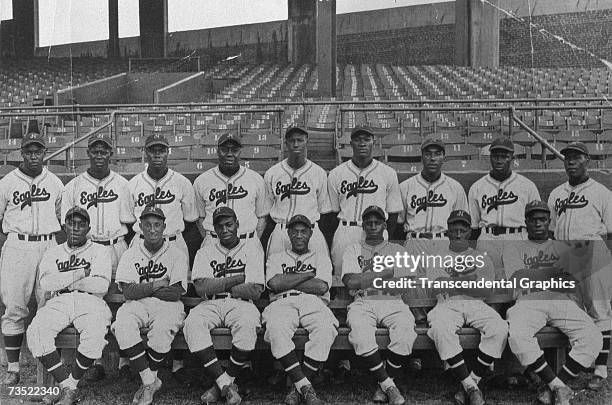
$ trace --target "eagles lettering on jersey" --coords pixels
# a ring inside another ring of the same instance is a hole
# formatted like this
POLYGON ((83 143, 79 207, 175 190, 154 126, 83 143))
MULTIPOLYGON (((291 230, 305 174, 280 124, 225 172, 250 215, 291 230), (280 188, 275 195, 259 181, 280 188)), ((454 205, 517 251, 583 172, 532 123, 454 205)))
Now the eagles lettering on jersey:
POLYGON ((149 260, 147 264, 145 265, 138 263, 134 263, 137 272, 140 277, 139 282, 148 282, 152 279, 159 279, 165 276, 167 272, 168 268, 161 263, 155 263, 153 260, 149 260))
POLYGON ((241 186, 240 187, 236 187, 229 182, 226 189, 218 190, 214 188, 210 190, 209 197, 209 201, 214 203, 216 199, 215 207, 221 204, 227 204, 227 200, 232 200, 245 198, 248 194, 248 191, 241 186))
POLYGON ((84 258, 80 258, 73 254, 71 254, 69 259, 64 261, 56 260, 56 264, 59 272, 66 272, 73 271, 90 268, 91 263, 84 258))
POLYGON ((568 197, 564 199, 556 198, 554 207, 557 214, 558 215, 565 213, 567 209, 578 209, 586 207, 589 203, 589 201, 583 194, 582 196, 573 191, 572 191, 568 197))
POLYGON ((528 256, 525 252, 523 255, 523 263, 525 264, 525 268, 534 269, 545 267, 551 267, 559 261, 560 257, 553 253, 547 254, 543 250, 539 250, 536 256, 528 256))
POLYGON ((379 254, 375 252, 370 259, 365 259, 363 255, 358 256, 357 260, 360 267, 363 273, 364 272, 373 271, 374 259, 379 254))
POLYGON ((217 278, 235 275, 240 274, 244 274, 246 265, 241 259, 235 260, 232 257, 228 256, 225 262, 218 262, 214 260, 209 263, 212 269, 214 277, 217 278))
POLYGON ((431 190, 427 192, 427 196, 418 197, 414 194, 411 198, 410 205, 412 209, 417 208, 415 214, 417 214, 421 211, 426 211, 428 207, 444 207, 448 202, 446 198, 442 194, 438 194, 431 190))
POLYGON ((80 197, 80 204, 83 205, 87 204, 85 209, 89 209, 91 206, 96 207, 102 203, 109 203, 117 200, 118 196, 113 189, 105 190, 101 185, 95 193, 89 193, 86 191, 81 192, 80 197))
POLYGON ((368 180, 364 177, 360 176, 357 181, 353 182, 349 182, 346 180, 342 181, 340 189, 341 194, 346 194, 346 198, 355 197, 359 194, 371 194, 376 193, 378 189, 378 185, 372 180, 368 180))
POLYGON ((290 184, 284 184, 280 181, 276 182, 275 194, 280 197, 281 201, 287 198, 290 198, 291 195, 307 195, 311 190, 310 186, 305 182, 300 181, 294 177, 290 184))
POLYGON ((50 195, 45 188, 40 188, 35 184, 31 185, 31 189, 23 193, 16 191, 13 194, 13 204, 18 206, 21 202, 21 211, 27 206, 31 206, 35 202, 41 202, 50 200, 50 195))
POLYGON ((285 263, 282 263, 281 266, 283 274, 296 273, 300 273, 313 272, 316 276, 316 271, 317 271, 316 267, 312 266, 312 264, 308 264, 299 260, 298 260, 295 265, 291 266, 285 263))
POLYGON ((502 205, 509 205, 514 203, 518 201, 518 196, 511 191, 507 192, 501 189, 499 189, 497 195, 491 196, 483 195, 482 198, 481 208, 484 209, 486 208, 486 212, 488 213, 502 205))
POLYGON ((136 202, 137 206, 141 207, 144 206, 164 204, 168 204, 172 203, 175 199, 175 195, 169 190, 165 191, 158 187, 155 189, 155 193, 146 195, 144 192, 138 193, 138 198, 136 202))

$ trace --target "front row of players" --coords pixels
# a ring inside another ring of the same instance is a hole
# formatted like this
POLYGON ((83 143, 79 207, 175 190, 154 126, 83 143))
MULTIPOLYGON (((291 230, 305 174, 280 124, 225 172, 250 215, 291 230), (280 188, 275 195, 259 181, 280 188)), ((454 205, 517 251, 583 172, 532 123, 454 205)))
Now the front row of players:
MULTIPOLYGON (((233 210, 224 206, 214 211, 213 224, 218 238, 207 248, 197 251, 192 277, 198 295, 210 298, 192 309, 187 319, 180 298, 186 291, 188 263, 185 254, 164 240, 165 215, 160 208, 148 207, 139 216, 145 243, 129 248, 119 262, 116 280, 126 299, 111 326, 111 314, 103 298, 111 281, 111 261, 99 245, 87 240, 89 214, 77 206, 66 213, 67 242, 46 251, 40 270, 40 287, 54 294, 37 314, 27 332, 30 349, 61 386, 60 394, 43 398, 46 404, 75 404, 78 381, 95 360, 101 356, 109 326, 143 382, 134 397, 133 404, 151 404, 162 383, 156 374, 181 326, 189 348, 215 383, 201 398, 205 404, 223 400, 230 405, 242 403, 235 380, 255 346, 260 315, 253 303, 268 286, 271 302, 260 318, 266 326, 265 338, 293 384, 284 402, 290 405, 303 401, 309 405, 321 403, 311 382, 328 355, 337 333, 338 321, 328 307, 332 270, 330 258, 308 249, 314 226, 306 216, 296 215, 286 225, 292 248, 269 257, 265 276, 262 246, 252 240, 238 237, 239 223, 233 210), (70 323, 80 332, 80 341, 71 373, 63 366, 53 340, 70 323), (209 331, 222 326, 231 330, 232 346, 228 368, 224 369, 217 358, 209 331), (292 339, 298 326, 310 333, 301 363, 292 339), (148 328, 146 346, 141 339, 141 328, 148 328)), ((523 290, 516 292, 517 304, 509 309, 507 322, 482 300, 491 294, 491 289, 431 290, 427 292, 439 301, 428 314, 428 335, 462 387, 455 397, 460 403, 478 405, 486 403, 478 384, 495 360, 500 358, 507 339, 511 350, 526 369, 538 375, 546 385, 539 398, 543 403, 568 404, 573 393, 566 383, 594 361, 604 344, 601 333, 570 290, 523 290), (545 325, 557 327, 568 336, 572 349, 558 377, 546 362, 534 335, 545 325), (456 330, 464 326, 472 326, 482 333, 473 370, 467 368, 456 330)), ((458 270, 433 266, 411 273, 408 269, 396 267, 374 272, 375 256, 393 256, 405 248, 384 240, 386 214, 380 207, 367 207, 362 216, 365 239, 344 252, 342 280, 354 298, 348 309, 349 341, 379 383, 373 401, 399 405, 406 403, 398 386, 401 367, 408 363, 416 336, 414 316, 404 301, 406 290, 372 288, 375 277, 388 280, 419 276, 434 280, 495 280, 495 268, 485 255, 482 266, 458 270), (378 325, 388 328, 390 341, 384 362, 374 336, 378 325)), ((557 277, 580 281, 592 275, 566 273, 563 269, 573 269, 589 244, 570 250, 564 242, 548 240, 549 207, 538 201, 526 205, 525 218, 529 239, 506 245, 503 256, 507 279, 543 280, 557 277)), ((476 256, 479 252, 469 247, 471 216, 465 211, 457 210, 448 219, 448 249, 438 253, 443 257, 476 256)), ((577 291, 584 299, 585 291, 577 291)))

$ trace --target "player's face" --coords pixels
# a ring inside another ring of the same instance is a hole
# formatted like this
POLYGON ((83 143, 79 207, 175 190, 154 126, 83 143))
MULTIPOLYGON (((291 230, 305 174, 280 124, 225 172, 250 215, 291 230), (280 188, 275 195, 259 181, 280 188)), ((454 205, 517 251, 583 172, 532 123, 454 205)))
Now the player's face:
POLYGON ((165 221, 158 217, 151 215, 141 219, 141 228, 144 237, 147 242, 154 244, 161 242, 163 238, 163 233, 166 227, 165 221))
POLYGON ((384 219, 377 215, 368 215, 363 221, 362 226, 366 235, 366 238, 370 239, 373 238, 382 238, 386 227, 386 223, 384 219))
POLYGON ((550 222, 550 214, 544 211, 535 211, 526 217, 526 226, 528 234, 531 239, 542 240, 548 239, 548 234, 550 222))
POLYGON ((365 133, 360 133, 351 139, 351 146, 353 150, 353 156, 358 157, 371 157, 373 148, 374 140, 373 136, 369 135, 365 133))
POLYGON ((219 160, 219 166, 225 168, 235 168, 239 166, 240 161, 241 147, 237 144, 233 142, 226 142, 218 147, 217 151, 219 160))
POLYGON ((65 225, 65 229, 68 242, 70 246, 79 246, 85 243, 87 234, 89 232, 90 228, 88 221, 84 218, 79 215, 74 215, 67 218, 65 225))
POLYGON ((87 153, 90 160, 90 168, 100 170, 105 170, 108 168, 110 160, 113 154, 112 150, 109 146, 102 142, 96 142, 88 148, 87 153))
POLYGON ((492 171, 501 174, 505 174, 511 171, 511 165, 515 155, 511 152, 502 150, 494 150, 490 156, 490 160, 492 171))
POLYGON ((590 159, 588 156, 578 151, 574 151, 570 150, 565 153, 564 167, 568 176, 572 178, 581 178, 586 175, 587 169, 590 159))
POLYGON ((289 155, 301 155, 305 154, 308 140, 308 137, 304 134, 297 132, 293 132, 286 138, 285 143, 286 149, 289 155))
POLYGON ((21 149, 21 153, 23 160, 25 169, 33 171, 36 171, 41 169, 46 150, 42 145, 38 144, 31 144, 21 149))
POLYGON ((157 168, 158 169, 162 169, 167 167, 168 152, 168 147, 164 145, 153 145, 145 149, 145 153, 149 167, 157 168))
POLYGON ((427 146, 422 152, 422 156, 423 170, 427 172, 432 174, 436 174, 440 173, 445 159, 445 155, 443 150, 439 147, 435 146, 427 146))
POLYGON ((238 222, 236 218, 228 216, 218 219, 214 225, 214 230, 221 242, 233 242, 237 237, 238 226, 238 222))
POLYGON ((466 250, 469 246, 469 238, 471 234, 471 227, 467 223, 461 222, 455 222, 448 225, 448 229, 447 233, 450 243, 451 248, 455 250, 466 250))
POLYGON ((293 250, 298 251, 303 251, 307 250, 310 239, 312 235, 312 229, 305 224, 300 223, 296 223, 288 229, 288 234, 293 250))

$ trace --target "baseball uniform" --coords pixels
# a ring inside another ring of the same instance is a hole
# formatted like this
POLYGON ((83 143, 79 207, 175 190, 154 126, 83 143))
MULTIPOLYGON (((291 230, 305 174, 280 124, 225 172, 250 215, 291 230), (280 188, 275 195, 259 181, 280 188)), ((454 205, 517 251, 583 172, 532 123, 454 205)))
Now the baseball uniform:
POLYGON ((292 168, 286 159, 272 166, 265 174, 264 178, 271 217, 276 224, 268 242, 267 255, 278 254, 292 247, 287 233, 286 225, 290 218, 298 214, 304 215, 314 224, 313 233, 309 243, 311 250, 318 252, 324 252, 328 251, 327 243, 316 222, 320 219, 320 215, 331 212, 331 205, 327 188, 327 174, 321 167, 309 160, 301 167, 297 169, 292 168))
POLYGON ((390 167, 374 159, 368 167, 361 169, 350 160, 339 165, 330 172, 328 179, 328 190, 333 212, 339 212, 338 217, 340 222, 333 239, 331 253, 335 273, 342 274, 342 260, 344 251, 347 247, 360 242, 364 236, 361 226, 361 217, 363 210, 369 206, 376 206, 384 208, 387 214, 398 213, 403 209, 396 172, 390 167))
POLYGON ((111 257, 111 263, 114 277, 120 257, 128 249, 124 237, 128 231, 127 225, 135 222, 132 201, 127 179, 112 171, 109 175, 102 179, 96 179, 87 172, 81 174, 67 183, 62 196, 62 220, 70 208, 77 206, 84 208, 88 213, 91 219, 90 225, 91 229, 88 236, 94 242, 106 247, 111 257))
MULTIPOLYGON (((193 222, 199 219, 192 185, 186 177, 168 168, 166 175, 159 180, 151 179, 146 170, 130 179, 129 184, 132 199, 133 213, 137 219, 147 205, 153 205, 162 209, 166 217, 166 228, 163 236, 188 256, 188 250, 182 235, 185 227, 184 222, 193 222)), ((131 246, 143 243, 143 236, 138 221, 133 228, 137 234, 132 241, 131 246)))

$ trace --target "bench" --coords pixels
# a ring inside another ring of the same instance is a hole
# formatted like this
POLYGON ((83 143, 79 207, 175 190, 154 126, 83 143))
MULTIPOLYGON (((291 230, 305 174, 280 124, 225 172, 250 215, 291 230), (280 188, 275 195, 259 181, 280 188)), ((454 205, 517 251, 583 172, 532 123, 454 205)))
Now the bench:
MULTIPOLYGON (((566 350, 568 343, 567 337, 554 327, 543 327, 536 336, 541 348, 545 351, 550 365, 557 373, 565 362, 566 350)), ((79 335, 75 328, 69 326, 56 337, 56 347, 61 350, 62 357, 66 359, 74 359, 79 342, 79 335)), ((332 297, 329 306, 336 315, 345 310, 348 304, 352 301, 339 277, 334 276, 332 287, 330 292, 332 297)), ((231 334, 229 328, 216 328, 211 331, 211 335, 214 347, 218 350, 230 350, 232 346, 231 341, 231 334)), ((458 333, 462 347, 466 349, 476 349, 480 341, 480 334, 475 328, 460 328, 458 333)), ((434 343, 427 335, 427 326, 416 325, 417 338, 412 350, 436 350, 434 343)), ((349 327, 340 326, 331 350, 352 350, 352 346, 348 340, 349 327)), ((105 299, 114 312, 126 300, 113 283, 105 299)), ((37 361, 37 384, 48 386, 55 384, 53 378, 41 364, 37 361)), ((424 299, 409 299, 406 303, 412 308, 433 308, 437 301, 433 297, 424 299)), ((308 332, 302 328, 298 328, 293 338, 297 351, 303 351, 305 344, 308 340, 308 332)), ((380 349, 386 349, 389 343, 389 336, 387 328, 377 328, 376 339, 380 349)), ((507 294, 497 294, 486 300, 488 304, 507 304, 512 303, 512 297, 507 294)), ((200 303, 204 299, 188 295, 182 298, 186 312, 200 303)), ((172 345, 173 349, 188 349, 183 333, 179 332, 175 338, 172 345)), ((263 328, 258 331, 258 337, 255 350, 270 350, 269 344, 263 340, 263 328)), ((113 335, 109 332, 106 337, 109 342, 107 350, 114 353, 118 352, 118 346, 113 335)), ((269 301, 262 299, 254 303, 261 311, 269 301)))

